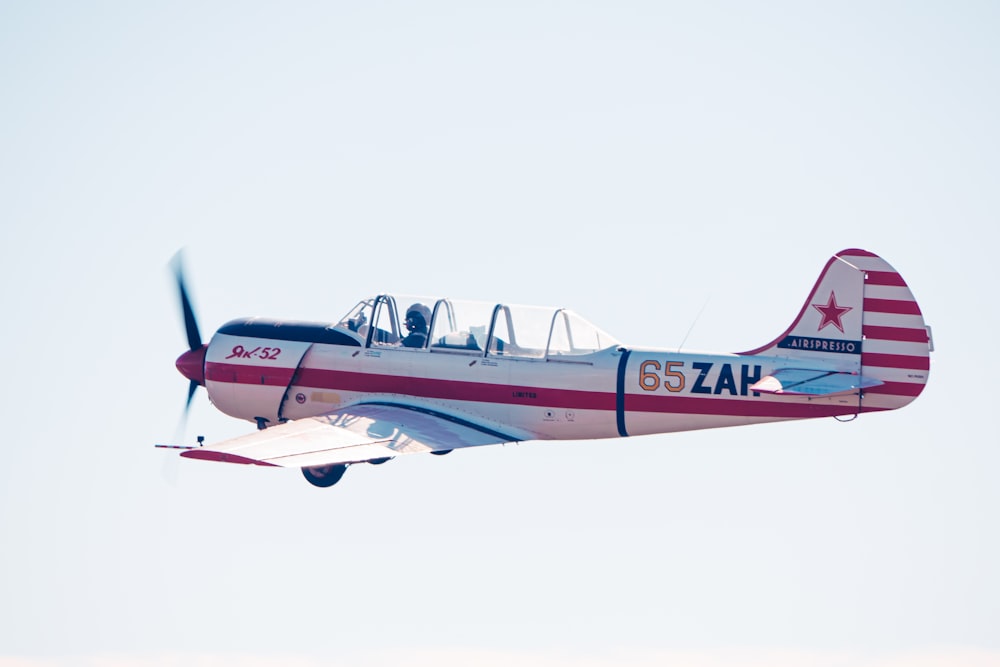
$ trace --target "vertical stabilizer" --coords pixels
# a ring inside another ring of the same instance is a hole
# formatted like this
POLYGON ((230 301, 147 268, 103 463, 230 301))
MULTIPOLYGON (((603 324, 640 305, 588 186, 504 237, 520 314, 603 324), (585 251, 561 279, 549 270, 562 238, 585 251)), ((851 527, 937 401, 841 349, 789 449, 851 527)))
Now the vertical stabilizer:
POLYGON ((894 409, 907 404, 921 393, 929 374, 930 339, 920 308, 901 275, 879 256, 864 250, 850 249, 836 254, 825 266, 809 297, 791 326, 779 337, 762 347, 742 354, 775 356, 787 359, 790 367, 812 368, 819 365, 879 381, 878 385, 865 389, 863 406, 865 410, 894 409))

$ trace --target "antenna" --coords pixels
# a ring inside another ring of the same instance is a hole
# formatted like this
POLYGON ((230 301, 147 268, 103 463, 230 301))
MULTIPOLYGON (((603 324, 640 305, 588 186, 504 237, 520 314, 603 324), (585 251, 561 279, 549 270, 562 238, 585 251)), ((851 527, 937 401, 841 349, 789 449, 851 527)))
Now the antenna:
POLYGON ((678 352, 680 352, 684 344, 700 318, 707 306, 711 299, 712 294, 709 294, 705 301, 678 347, 678 352))

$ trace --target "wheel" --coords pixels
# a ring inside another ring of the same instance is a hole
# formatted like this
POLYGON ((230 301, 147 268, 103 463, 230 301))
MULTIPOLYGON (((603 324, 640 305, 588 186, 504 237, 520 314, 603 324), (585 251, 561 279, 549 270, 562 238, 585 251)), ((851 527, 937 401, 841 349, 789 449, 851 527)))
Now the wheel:
POLYGON ((309 467, 302 468, 303 477, 312 485, 323 488, 330 487, 339 482, 348 467, 345 463, 336 465, 309 467))

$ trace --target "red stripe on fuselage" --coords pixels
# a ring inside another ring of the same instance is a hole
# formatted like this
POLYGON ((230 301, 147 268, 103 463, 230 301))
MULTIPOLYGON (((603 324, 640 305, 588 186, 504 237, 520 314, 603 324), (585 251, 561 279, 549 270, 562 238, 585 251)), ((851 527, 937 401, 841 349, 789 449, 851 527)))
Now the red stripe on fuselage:
POLYGON ((352 372, 307 368, 302 368, 296 381, 298 385, 325 389, 374 393, 393 393, 445 400, 462 400, 491 403, 615 411, 617 405, 614 392, 602 392, 492 384, 486 383, 352 372))
MULTIPOLYGON (((616 408, 616 393, 496 384, 306 368, 302 368, 296 379, 296 385, 318 389, 404 395, 442 400, 465 401, 550 408, 598 410, 613 413, 616 408)), ((680 396, 651 396, 639 394, 625 394, 625 412, 709 415, 733 417, 804 418, 847 414, 856 410, 854 406, 820 405, 815 403, 785 402, 763 397, 736 398, 680 396)), ((253 374, 250 384, 257 384, 256 377, 260 374, 253 374)), ((864 411, 883 409, 864 407, 864 411)))
POLYGON ((215 362, 206 363, 206 380, 242 384, 277 386, 288 386, 295 372, 295 368, 287 368, 230 364, 215 362))
POLYGON ((929 337, 926 329, 921 329, 881 326, 863 325, 863 334, 867 339, 895 341, 902 342, 912 342, 925 343, 929 342, 929 337))

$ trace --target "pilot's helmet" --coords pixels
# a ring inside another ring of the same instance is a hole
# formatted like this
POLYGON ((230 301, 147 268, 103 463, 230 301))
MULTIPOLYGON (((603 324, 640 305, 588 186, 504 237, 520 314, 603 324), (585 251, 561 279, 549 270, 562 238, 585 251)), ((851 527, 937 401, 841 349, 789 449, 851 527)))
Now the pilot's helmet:
POLYGON ((417 303, 412 305, 407 309, 406 316, 406 325, 408 330, 426 330, 431 317, 431 311, 425 304, 417 303))

